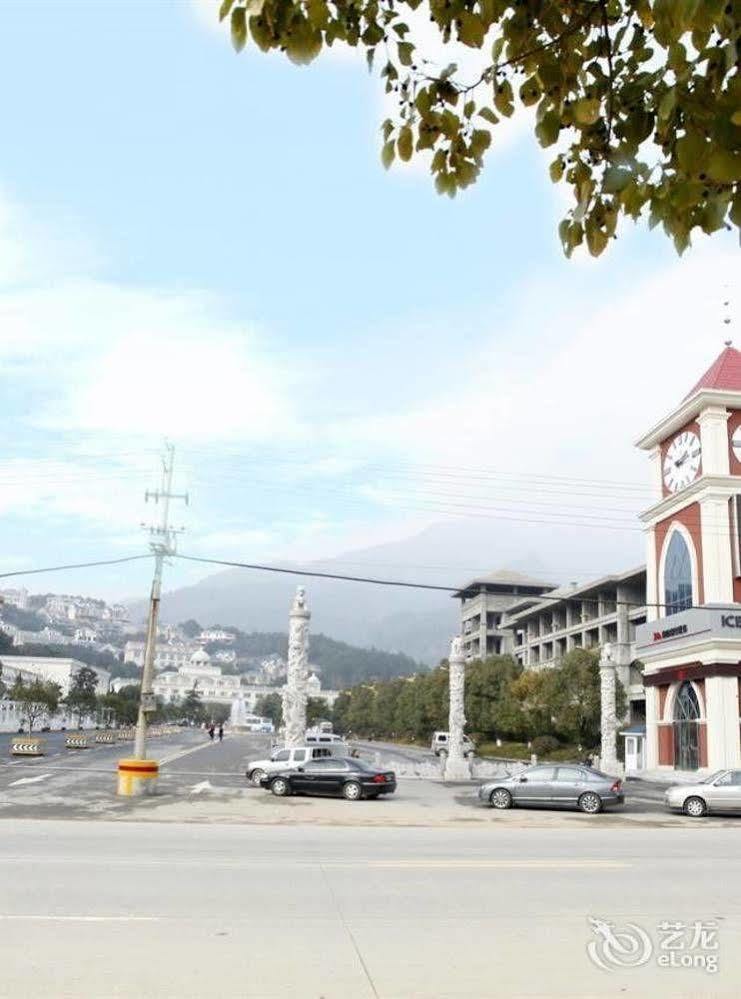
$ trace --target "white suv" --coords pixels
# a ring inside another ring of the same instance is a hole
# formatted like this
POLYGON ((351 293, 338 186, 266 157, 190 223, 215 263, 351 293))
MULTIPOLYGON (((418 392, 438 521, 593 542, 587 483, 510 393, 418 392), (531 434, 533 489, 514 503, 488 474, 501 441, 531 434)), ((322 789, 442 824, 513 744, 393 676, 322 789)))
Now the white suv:
MULTIPOLYGON (((435 731, 432 736, 431 747, 432 752, 438 757, 443 753, 448 753, 449 733, 446 731, 435 731)), ((463 734, 463 750, 466 757, 475 755, 475 745, 469 737, 463 734)))
POLYGON ((344 755, 337 750, 347 748, 336 744, 284 748, 273 752, 270 759, 252 761, 248 763, 245 775, 252 784, 259 787, 262 777, 273 772, 296 769, 307 762, 333 756, 344 755))

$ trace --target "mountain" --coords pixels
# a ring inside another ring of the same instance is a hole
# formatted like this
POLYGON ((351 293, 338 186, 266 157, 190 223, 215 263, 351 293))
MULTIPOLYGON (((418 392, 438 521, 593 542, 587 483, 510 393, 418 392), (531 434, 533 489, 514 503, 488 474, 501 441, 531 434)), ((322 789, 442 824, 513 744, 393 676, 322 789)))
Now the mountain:
MULTIPOLYGON (((311 630, 357 646, 401 652, 431 665, 446 655, 450 638, 458 629, 458 604, 449 593, 270 573, 255 570, 229 569, 212 574, 195 584, 164 593, 161 612, 163 622, 176 623, 193 617, 204 625, 233 625, 245 631, 285 632, 288 612, 297 584, 306 586, 312 615, 311 630)), ((557 583, 588 579, 640 563, 642 555, 640 531, 627 535, 618 531, 593 531, 582 525, 523 524, 484 518, 477 522, 453 520, 435 524, 402 541, 381 544, 301 566, 305 570, 459 587, 477 575, 506 568, 557 583)), ((146 603, 128 602, 133 615, 144 618, 146 603)), ((248 553, 228 552, 223 557, 250 561, 248 553)))

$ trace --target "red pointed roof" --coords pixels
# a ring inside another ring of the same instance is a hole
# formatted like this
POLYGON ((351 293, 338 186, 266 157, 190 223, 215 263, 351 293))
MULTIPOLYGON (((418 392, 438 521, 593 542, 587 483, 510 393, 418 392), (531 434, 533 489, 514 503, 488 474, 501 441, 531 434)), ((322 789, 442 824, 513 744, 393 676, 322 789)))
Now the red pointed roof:
POLYGON ((728 341, 725 348, 684 399, 688 399, 704 389, 741 392, 741 351, 732 347, 728 341))

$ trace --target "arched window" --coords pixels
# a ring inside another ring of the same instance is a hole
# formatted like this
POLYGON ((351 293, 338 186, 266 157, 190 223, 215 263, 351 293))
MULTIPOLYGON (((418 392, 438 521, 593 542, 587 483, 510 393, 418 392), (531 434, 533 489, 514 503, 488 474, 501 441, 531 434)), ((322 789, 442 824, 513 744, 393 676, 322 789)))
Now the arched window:
POLYGON ((700 708, 697 696, 693 686, 690 682, 686 681, 682 684, 677 694, 674 707, 674 719, 678 722, 690 722, 700 720, 700 708))
POLYGON ((689 549, 684 537, 679 531, 675 530, 669 543, 664 566, 664 579, 666 614, 670 616, 691 606, 693 597, 692 564, 689 549))

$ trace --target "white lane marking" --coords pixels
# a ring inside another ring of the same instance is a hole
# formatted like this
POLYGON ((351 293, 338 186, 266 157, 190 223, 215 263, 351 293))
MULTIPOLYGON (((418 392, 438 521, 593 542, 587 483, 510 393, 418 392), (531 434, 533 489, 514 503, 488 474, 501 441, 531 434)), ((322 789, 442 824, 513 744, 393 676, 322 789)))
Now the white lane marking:
POLYGON ((203 749, 212 745, 211 741, 203 744, 173 753, 168 756, 161 758, 159 761, 160 766, 163 766, 181 758, 203 749))
POLYGON ((7 786, 12 787, 40 782, 53 775, 47 773, 36 776, 18 779, 9 783, 7 786))
POLYGON ((107 916, 85 915, 72 915, 0 914, 0 920, 7 921, 49 921, 54 922, 58 921, 81 922, 149 922, 160 921, 161 917, 151 916, 107 916))

